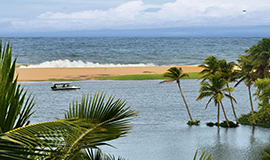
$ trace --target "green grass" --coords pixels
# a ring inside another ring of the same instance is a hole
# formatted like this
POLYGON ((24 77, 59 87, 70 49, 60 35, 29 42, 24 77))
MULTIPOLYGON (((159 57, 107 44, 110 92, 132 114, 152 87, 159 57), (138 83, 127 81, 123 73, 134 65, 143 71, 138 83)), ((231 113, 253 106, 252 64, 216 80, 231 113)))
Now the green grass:
MULTIPOLYGON (((118 76, 102 77, 93 77, 89 80, 150 80, 161 79, 165 79, 162 76, 162 74, 143 74, 141 75, 130 75, 118 76)), ((199 78, 198 73, 188 73, 190 77, 188 78, 182 78, 185 79, 197 79, 199 78)))

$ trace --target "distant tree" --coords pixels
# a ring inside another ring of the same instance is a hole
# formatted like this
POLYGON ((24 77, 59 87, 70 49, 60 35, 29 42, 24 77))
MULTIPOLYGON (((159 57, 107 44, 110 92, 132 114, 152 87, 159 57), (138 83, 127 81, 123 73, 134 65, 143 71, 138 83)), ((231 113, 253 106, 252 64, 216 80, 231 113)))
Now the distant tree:
MULTIPOLYGON (((227 88, 229 88, 229 83, 237 81, 237 80, 239 77, 239 70, 236 70, 235 67, 237 66, 236 63, 232 62, 227 63, 226 60, 220 60, 219 62, 221 73, 221 77, 227 81, 227 88)), ((233 102, 233 101, 234 100, 230 99, 231 104, 233 112, 233 113, 235 117, 236 122, 239 123, 239 121, 236 114, 235 109, 233 102)), ((231 96, 231 94, 229 91, 229 95, 231 96)))
POLYGON ((244 52, 248 53, 247 58, 251 60, 252 61, 251 65, 252 65, 254 72, 255 70, 256 77, 261 78, 261 79, 269 77, 270 75, 269 68, 270 70, 270 38, 263 38, 262 40, 258 42, 258 43, 247 50, 244 52))
POLYGON ((232 92, 233 90, 234 89, 230 87, 226 87, 227 81, 222 78, 221 79, 221 74, 218 72, 217 72, 213 75, 211 75, 207 78, 209 81, 210 82, 206 81, 201 82, 201 87, 199 92, 200 94, 196 100, 200 100, 206 97, 211 97, 206 105, 206 109, 207 108, 209 103, 213 100, 214 100, 215 106, 219 107, 218 108, 217 118, 217 122, 219 125, 220 106, 221 106, 226 120, 227 126, 230 126, 226 115, 225 110, 223 105, 222 100, 224 97, 225 96, 235 101, 235 99, 230 95, 225 93, 228 92, 232 92))
POLYGON ((191 115, 189 108, 182 91, 180 83, 180 79, 184 77, 189 77, 189 75, 185 73, 182 73, 182 68, 180 67, 181 68, 173 67, 172 67, 168 69, 168 71, 163 74, 164 79, 165 78, 167 78, 169 79, 161 82, 159 83, 170 82, 176 81, 177 84, 179 89, 184 102, 189 116, 191 121, 194 122, 191 115))
MULTIPOLYGON (((229 83, 236 81, 239 76, 238 77, 239 73, 235 68, 236 64, 233 62, 231 62, 227 63, 226 60, 219 60, 215 57, 213 56, 209 56, 204 60, 203 64, 199 65, 199 67, 205 68, 198 74, 202 76, 198 79, 203 79, 202 82, 206 80, 211 76, 216 74, 216 73, 220 74, 220 78, 224 79, 227 83, 226 84, 229 89, 229 83)), ((236 122, 239 123, 235 110, 234 104, 232 99, 230 99, 234 116, 235 116, 236 122)), ((229 94, 230 95, 231 95, 230 91, 229 94)))
POLYGON ((217 71, 221 71, 220 70, 219 60, 217 58, 213 56, 211 56, 207 57, 204 61, 203 64, 197 66, 203 68, 205 68, 198 74, 202 76, 198 79, 203 79, 204 82, 210 75, 214 75, 217 71))
POLYGON ((253 124, 257 124, 256 123, 253 116, 254 114, 254 109, 252 99, 251 87, 253 83, 257 78, 255 71, 253 68, 252 61, 247 55, 241 55, 238 60, 240 68, 241 69, 240 72, 241 79, 236 83, 235 87, 239 85, 240 83, 244 81, 245 85, 248 87, 249 99, 251 108, 251 112, 253 119, 253 124))

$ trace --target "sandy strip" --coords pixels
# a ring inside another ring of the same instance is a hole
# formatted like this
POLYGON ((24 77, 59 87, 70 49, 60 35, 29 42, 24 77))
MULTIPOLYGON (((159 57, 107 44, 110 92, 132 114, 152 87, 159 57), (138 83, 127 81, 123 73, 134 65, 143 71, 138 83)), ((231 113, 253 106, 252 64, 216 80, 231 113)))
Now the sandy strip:
MULTIPOLYGON (((128 75, 147 74, 162 74, 167 71, 170 67, 171 66, 156 66, 154 67, 114 67, 92 68, 20 68, 16 69, 16 74, 18 74, 18 80, 21 81, 37 81, 42 80, 63 79, 69 80, 73 79, 80 80, 84 80, 89 79, 93 77, 112 76, 128 75)), ((183 72, 188 73, 195 72, 199 72, 203 69, 196 66, 181 66, 183 70, 183 72)))

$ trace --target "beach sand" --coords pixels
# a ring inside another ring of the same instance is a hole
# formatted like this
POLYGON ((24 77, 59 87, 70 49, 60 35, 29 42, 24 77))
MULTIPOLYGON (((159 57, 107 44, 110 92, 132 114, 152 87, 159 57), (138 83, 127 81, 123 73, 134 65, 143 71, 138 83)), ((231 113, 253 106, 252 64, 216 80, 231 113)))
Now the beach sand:
MULTIPOLYGON (((83 80, 90 79, 94 77, 114 76, 129 75, 155 74, 162 74, 167 71, 170 67, 171 66, 156 66, 154 67, 113 67, 91 68, 17 68, 16 71, 16 75, 18 75, 18 80, 21 81, 36 81, 57 80, 83 80)), ((179 66, 177 67, 182 67, 184 73, 199 72, 203 69, 196 66, 179 66)))

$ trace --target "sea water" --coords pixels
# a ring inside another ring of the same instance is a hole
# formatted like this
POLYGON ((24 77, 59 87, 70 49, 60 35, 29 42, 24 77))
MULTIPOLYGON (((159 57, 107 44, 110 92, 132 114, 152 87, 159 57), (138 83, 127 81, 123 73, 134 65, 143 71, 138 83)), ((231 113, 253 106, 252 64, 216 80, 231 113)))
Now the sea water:
MULTIPOLYGON (((52 81, 38 82, 19 82, 36 96, 37 103, 35 107, 36 112, 31 119, 31 123, 35 123, 64 118, 64 114, 68 107, 69 103, 76 99, 80 99, 83 94, 93 94, 98 91, 105 91, 108 96, 112 94, 127 101, 127 105, 138 112, 138 116, 132 120, 133 128, 129 136, 108 142, 117 148, 101 147, 104 152, 132 160, 148 159, 153 160, 188 160, 192 159, 198 147, 200 153, 205 150, 213 154, 214 158, 220 160, 234 160, 259 159, 261 151, 270 144, 269 128, 265 128, 240 125, 238 128, 227 128, 207 127, 205 123, 210 121, 215 122, 217 117, 217 109, 212 102, 206 110, 205 108, 208 98, 196 102, 200 85, 198 80, 181 80, 182 89, 194 119, 201 120, 200 125, 190 127, 186 123, 189 119, 186 109, 176 84, 172 83, 158 84, 160 80, 149 80, 145 81, 76 81, 72 84, 82 87, 80 90, 70 91, 51 91, 52 81)), ((220 59, 236 62, 239 55, 245 54, 245 50, 258 42, 262 38, 8 38, 12 44, 14 53, 17 58, 19 64, 28 64, 32 67, 111 67, 120 66, 124 67, 130 65, 139 66, 200 65, 206 57, 213 55, 220 59)), ((250 112, 250 108, 247 89, 244 84, 240 84, 232 94, 238 102, 235 106, 238 117, 242 114, 250 112)), ((223 100, 229 120, 234 120, 229 100, 223 100)), ((254 101, 255 109, 258 102, 254 101)), ((220 120, 224 120, 223 113, 220 120)), ((253 94, 256 89, 252 88, 253 94)))
POLYGON ((100 67, 131 66, 151 66, 194 65, 201 64, 206 57, 214 55, 219 59, 223 59, 236 62, 239 55, 245 54, 245 50, 249 49, 253 45, 262 39, 260 38, 171 38, 138 38, 135 37, 131 38, 5 38, 10 41, 13 47, 13 53, 16 55, 18 64, 27 64, 31 67, 100 67))
MULTIPOLYGON (((82 88, 80 90, 68 91, 53 91, 49 88, 53 85, 51 81, 37 82, 19 82, 31 92, 35 94, 37 102, 35 108, 36 112, 31 119, 32 123, 44 122, 64 118, 65 111, 68 110, 69 103, 76 99, 80 100, 83 94, 94 94, 99 91, 107 93, 107 98, 111 95, 115 95, 117 100, 119 98, 126 100, 128 106, 137 111, 139 116, 132 120, 132 131, 125 137, 108 142, 117 148, 105 147, 101 149, 106 153, 132 160, 139 160, 143 159, 156 160, 192 160, 197 148, 200 153, 205 150, 213 154, 214 158, 220 160, 234 160, 259 159, 263 149, 270 144, 270 137, 268 128, 255 127, 242 125, 236 128, 224 128, 210 127, 206 126, 206 122, 216 122, 217 118, 217 108, 212 101, 206 110, 205 108, 209 98, 204 99, 200 101, 195 101, 199 94, 199 81, 195 80, 181 80, 181 84, 183 92, 189 106, 193 119, 200 120, 200 126, 188 126, 186 123, 189 119, 185 106, 176 83, 169 83, 159 84, 160 80, 132 81, 116 81, 112 80, 106 81, 91 80, 89 81, 74 81, 73 84, 82 88)), ((233 93, 233 95, 237 101, 235 107, 238 117, 242 114, 250 112, 250 106, 248 96, 248 89, 244 84, 240 84, 233 93)), ((229 100, 225 98, 223 102, 228 118, 234 121, 234 117, 229 100)), ((221 111, 220 120, 225 120, 221 111)), ((257 102, 254 100, 255 108, 257 108, 257 102)), ((254 94, 254 87, 252 91, 254 94)))

